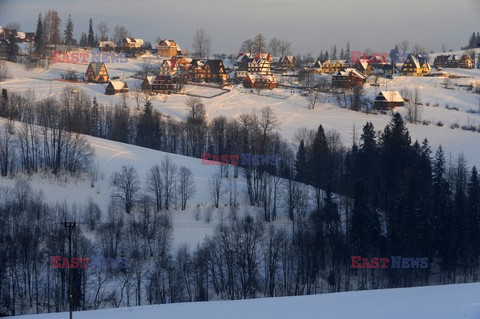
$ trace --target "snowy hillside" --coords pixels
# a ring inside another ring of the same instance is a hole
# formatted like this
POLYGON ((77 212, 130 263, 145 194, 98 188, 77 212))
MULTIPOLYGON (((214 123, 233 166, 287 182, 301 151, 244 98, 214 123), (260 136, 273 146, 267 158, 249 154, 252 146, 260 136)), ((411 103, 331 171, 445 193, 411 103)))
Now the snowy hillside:
MULTIPOLYGON (((280 319, 355 318, 359 319, 374 318, 386 318, 393 319, 416 318, 455 319, 459 318, 472 319, 480 318, 480 284, 466 284, 412 288, 378 290, 317 295, 233 301, 204 302, 172 304, 101 310, 96 311, 74 312, 73 317, 77 319, 96 319, 105 318, 128 319, 132 318, 153 319, 159 318, 180 319, 188 318, 209 319, 248 319, 280 319)), ((28 315, 8 318, 35 319, 58 319, 67 317, 69 313, 56 313, 54 314, 28 315)))
MULTIPOLYGON (((421 140, 428 138, 434 150, 440 143, 453 158, 463 152, 470 165, 480 166, 480 155, 475 148, 480 137, 479 133, 460 129, 469 126, 480 127, 480 115, 479 111, 480 96, 467 89, 472 85, 478 85, 480 81, 480 70, 444 69, 451 74, 462 77, 450 80, 449 89, 445 88, 445 79, 433 77, 417 77, 397 76, 393 80, 379 79, 379 86, 364 85, 367 98, 372 101, 380 90, 412 90, 418 89, 422 105, 420 110, 421 123, 408 125, 413 139, 421 140)), ((216 96, 224 91, 218 89, 186 85, 186 93, 206 97, 203 99, 209 120, 219 115, 236 119, 240 114, 258 110, 267 105, 272 106, 280 123, 279 130, 284 137, 291 141, 300 126, 315 130, 321 123, 325 129, 335 129, 341 134, 342 142, 346 145, 352 145, 354 132, 358 138, 362 127, 367 121, 371 121, 377 130, 383 129, 391 119, 390 114, 367 114, 340 107, 336 102, 330 99, 324 103, 320 103, 312 110, 308 109, 308 98, 301 95, 301 91, 278 88, 271 91, 263 91, 260 96, 238 85, 229 92, 216 96)), ((38 97, 59 96, 66 85, 76 86, 92 97, 96 97, 98 102, 107 105, 113 105, 123 100, 121 95, 110 96, 104 95, 106 85, 90 83, 67 83, 59 80, 62 72, 72 70, 83 76, 87 65, 61 63, 53 64, 50 70, 35 69, 27 72, 20 64, 7 63, 13 78, 1 83, 0 87, 17 92, 23 92, 34 89, 38 97)), ((140 70, 145 62, 153 66, 158 66, 159 60, 130 59, 127 63, 107 64, 109 75, 125 79, 130 88, 138 87, 140 80, 129 77, 140 70)), ((185 119, 186 111, 185 105, 186 95, 158 95, 152 101, 154 108, 169 116, 181 120, 185 119)), ((131 91, 126 99, 132 108, 137 104, 131 91)), ((407 115, 406 107, 396 108, 403 115, 407 115)))

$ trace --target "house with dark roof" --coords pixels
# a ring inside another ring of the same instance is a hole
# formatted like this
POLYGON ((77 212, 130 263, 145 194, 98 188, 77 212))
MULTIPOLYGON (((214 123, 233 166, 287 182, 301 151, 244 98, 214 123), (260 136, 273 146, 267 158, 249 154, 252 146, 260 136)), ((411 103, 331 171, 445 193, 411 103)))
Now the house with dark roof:
POLYGON ((154 78, 152 82, 151 89, 152 92, 166 94, 171 94, 176 92, 176 84, 172 76, 168 75, 159 75, 154 78))
POLYGON ((434 67, 439 68, 437 67, 456 68, 461 68, 470 69, 474 68, 474 61, 470 56, 469 54, 465 54, 460 57, 459 55, 452 54, 450 55, 440 55, 435 58, 433 63, 434 67))
POLYGON ((403 65, 401 70, 401 74, 405 76, 422 76, 430 73, 431 69, 431 68, 426 57, 419 56, 418 58, 413 55, 409 55, 409 56, 405 61, 403 65))
POLYGON ((215 82, 220 83, 225 82, 228 80, 229 76, 224 65, 222 60, 218 59, 211 59, 207 60, 203 68, 205 72, 205 81, 208 82, 215 82))
POLYGON ((366 76, 361 73, 357 70, 352 68, 347 68, 347 69, 339 71, 336 74, 332 75, 332 86, 342 88, 351 88, 356 86, 363 85, 366 81, 366 76))
POLYGON ((85 81, 89 82, 102 83, 108 83, 109 81, 109 77, 107 69, 104 63, 100 62, 91 62, 88 66, 85 75, 85 81))

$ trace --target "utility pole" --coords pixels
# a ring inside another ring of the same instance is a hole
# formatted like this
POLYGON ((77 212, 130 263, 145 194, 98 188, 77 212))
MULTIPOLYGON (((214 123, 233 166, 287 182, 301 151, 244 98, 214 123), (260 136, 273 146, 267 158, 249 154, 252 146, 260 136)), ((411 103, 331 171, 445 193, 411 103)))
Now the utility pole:
MULTIPOLYGON (((72 257, 72 234, 76 224, 75 222, 69 222, 65 221, 65 227, 67 232, 69 244, 69 260, 71 263, 72 257)), ((68 272, 69 282, 69 314, 70 314, 69 318, 72 319, 73 317, 73 312, 72 314, 73 308, 73 304, 72 279, 72 270, 69 266, 68 272)))

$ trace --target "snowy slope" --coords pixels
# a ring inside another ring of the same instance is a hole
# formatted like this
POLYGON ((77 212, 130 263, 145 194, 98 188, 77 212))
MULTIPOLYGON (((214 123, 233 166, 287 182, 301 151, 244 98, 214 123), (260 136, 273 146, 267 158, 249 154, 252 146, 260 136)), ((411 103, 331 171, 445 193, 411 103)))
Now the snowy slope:
MULTIPOLYGON (((235 301, 202 302, 194 303, 170 304, 91 311, 75 312, 73 317, 77 319, 101 319, 105 318, 128 319, 134 318, 151 319, 163 318, 174 319, 196 318, 201 319, 261 319, 283 319, 354 318, 358 319, 375 318, 404 319, 404 318, 427 319, 433 318, 438 319, 480 319, 480 283, 443 286, 436 286, 412 288, 378 290, 292 297, 271 298, 235 301)), ((15 318, 28 319, 58 319, 67 317, 68 313, 47 314, 20 316, 15 318)))
MULTIPOLYGON (((480 133, 460 130, 462 126, 474 126, 480 129, 480 113, 472 113, 467 111, 477 111, 480 107, 480 95, 467 90, 467 86, 473 83, 480 83, 480 70, 445 69, 450 73, 464 77, 459 79, 451 79, 451 89, 445 89, 443 78, 398 76, 392 80, 380 79, 378 87, 365 84, 365 94, 371 101, 380 90, 419 89, 420 100, 423 104, 420 111, 422 120, 429 121, 429 125, 416 124, 408 126, 413 139, 421 140, 428 138, 434 150, 441 144, 454 159, 459 153, 464 153, 469 164, 480 166, 480 154, 477 150, 480 139, 480 133), (461 127, 456 129, 450 129, 452 125, 461 127), (438 122, 443 123, 443 127, 436 126, 438 122)), ((279 130, 286 139, 292 140, 299 127, 315 129, 321 124, 328 129, 335 129, 341 134, 342 142, 346 145, 352 145, 353 135, 360 136, 362 127, 367 121, 371 121, 377 130, 382 130, 390 120, 390 114, 373 115, 340 108, 336 102, 319 103, 313 110, 308 109, 308 100, 301 93, 279 88, 272 91, 262 92, 260 97, 237 84, 231 91, 216 97, 203 99, 209 120, 219 115, 236 119, 240 114, 257 110, 267 105, 271 105, 280 122, 279 130)), ((53 65, 52 69, 25 71, 21 65, 7 63, 13 78, 1 83, 0 87, 16 91, 24 92, 29 89, 34 89, 38 97, 59 96, 67 83, 58 80, 63 70, 74 70, 82 74, 86 69, 86 65, 58 63, 53 65)), ((186 111, 185 105, 186 95, 158 95, 152 101, 154 108, 165 114, 181 120, 185 119, 186 111)), ((141 59, 135 60, 129 59, 127 63, 107 64, 109 75, 124 78, 132 89, 140 80, 128 78, 139 70, 145 61, 141 59)), ((83 89, 88 95, 96 97, 98 102, 107 105, 113 105, 121 101, 121 96, 104 96, 105 84, 82 83, 68 84, 83 89)), ((192 94, 210 97, 222 92, 218 89, 187 86, 187 91, 192 94)), ((131 108, 136 106, 133 94, 129 93, 128 101, 131 108)), ((408 112, 404 107, 395 109, 404 115, 408 112)), ((157 65, 159 60, 146 61, 152 65, 157 65)))

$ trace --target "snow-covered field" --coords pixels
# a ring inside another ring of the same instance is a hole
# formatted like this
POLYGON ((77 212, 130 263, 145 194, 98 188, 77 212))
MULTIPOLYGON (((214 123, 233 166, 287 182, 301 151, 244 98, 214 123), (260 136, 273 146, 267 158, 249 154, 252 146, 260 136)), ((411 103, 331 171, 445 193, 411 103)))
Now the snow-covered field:
MULTIPOLYGON (((379 86, 364 85, 367 98, 373 99, 380 90, 413 90, 418 87, 422 104, 421 111, 421 119, 430 122, 430 125, 408 124, 413 139, 422 140, 427 137, 434 149, 440 144, 454 157, 463 152, 470 165, 480 166, 480 153, 478 149, 480 138, 480 133, 462 130, 461 126, 473 125, 480 128, 480 113, 468 113, 480 110, 480 95, 471 92, 466 88, 473 83, 480 83, 480 70, 444 69, 450 73, 464 77, 450 80, 451 90, 444 87, 445 78, 426 77, 420 78, 398 76, 392 80, 380 79, 379 86), (458 125, 460 128, 452 129, 451 125, 458 125), (444 126, 436 126, 439 121, 444 126)), ((308 109, 308 101, 300 92, 283 89, 262 92, 260 96, 238 85, 229 92, 212 98, 204 98, 208 118, 223 116, 234 118, 243 113, 257 110, 266 105, 272 106, 280 123, 279 129, 284 137, 291 141, 300 126, 315 129, 321 124, 328 129, 334 129, 340 132, 344 145, 351 145, 355 128, 356 137, 360 136, 362 126, 368 121, 372 122, 377 130, 381 130, 390 120, 390 114, 367 114, 342 108, 333 102, 319 104, 312 110, 308 109)), ((83 75, 87 65, 56 63, 48 70, 26 70, 19 64, 7 63, 13 78, 1 83, 0 87, 19 92, 34 89, 38 97, 54 96, 59 95, 67 84, 84 90, 88 95, 96 97, 98 102, 108 105, 119 103, 122 97, 104 95, 105 85, 88 83, 68 83, 58 80, 63 71, 74 70, 83 75)), ((188 95, 158 95, 152 101, 155 108, 165 114, 178 119, 184 119, 186 114, 185 103, 188 95)), ((130 59, 128 63, 106 64, 111 77, 117 76, 126 80, 130 88, 137 86, 140 80, 129 78, 145 64, 158 65, 157 60, 130 59)), ((223 90, 194 86, 186 86, 187 93, 209 97, 219 94, 223 90)), ((136 104, 133 94, 129 93, 128 101, 133 108, 136 104)), ((405 115, 407 111, 404 107, 395 109, 405 115)))
MULTIPOLYGON (((480 318, 480 283, 443 286, 436 286, 412 288, 375 290, 294 297, 288 297, 257 299, 236 301, 225 301, 170 304, 77 312, 73 314, 74 318, 81 319, 96 319, 105 318, 128 319, 132 318, 153 319, 159 318, 180 319, 188 318, 207 319, 256 319, 283 319, 354 318, 358 319, 379 318, 399 319, 410 318, 421 319, 425 318, 446 319, 475 319, 480 318)), ((29 315, 10 318, 35 319, 58 319, 67 317, 69 313, 53 313, 51 314, 29 315)))

